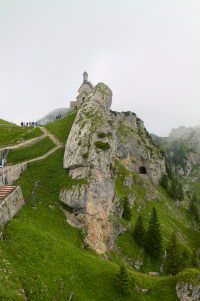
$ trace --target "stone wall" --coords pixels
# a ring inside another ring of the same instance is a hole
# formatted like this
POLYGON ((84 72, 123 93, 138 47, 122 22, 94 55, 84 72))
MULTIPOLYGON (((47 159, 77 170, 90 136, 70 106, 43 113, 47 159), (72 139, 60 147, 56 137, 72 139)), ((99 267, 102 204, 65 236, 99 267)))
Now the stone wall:
POLYGON ((7 222, 12 219, 15 214, 22 208, 25 203, 23 197, 20 187, 16 187, 16 188, 5 200, 4 199, 0 205, 0 224, 3 225, 7 222))
MULTIPOLYGON (((6 166, 5 169, 8 169, 4 174, 5 179, 6 183, 6 185, 13 185, 13 182, 19 178, 21 174, 27 167, 28 163, 26 162, 27 163, 23 163, 17 164, 13 166, 6 166)), ((3 186, 2 176, 0 176, 0 188, 4 187, 3 186)))
POLYGON ((70 111, 74 111, 72 110, 76 109, 76 107, 80 106, 80 102, 78 101, 71 101, 70 104, 70 111))

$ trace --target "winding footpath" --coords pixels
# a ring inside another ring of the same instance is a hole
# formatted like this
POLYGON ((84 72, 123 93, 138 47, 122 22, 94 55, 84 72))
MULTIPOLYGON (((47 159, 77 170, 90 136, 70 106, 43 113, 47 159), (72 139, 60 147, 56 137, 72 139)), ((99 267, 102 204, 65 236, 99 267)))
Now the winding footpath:
MULTIPOLYGON (((13 165, 9 166, 5 166, 5 174, 8 178, 9 185, 11 185, 13 181, 15 181, 20 175, 22 171, 26 169, 29 162, 33 162, 38 161, 44 159, 65 145, 56 137, 45 128, 44 127, 40 127, 44 134, 42 136, 30 139, 30 140, 24 142, 19 145, 10 146, 9 149, 13 149, 25 147, 32 145, 41 140, 47 136, 57 145, 51 150, 42 156, 13 165)), ((0 189, 3 185, 2 180, 2 175, 0 175, 0 189)), ((0 150, 6 149, 6 147, 1 149, 0 150)))

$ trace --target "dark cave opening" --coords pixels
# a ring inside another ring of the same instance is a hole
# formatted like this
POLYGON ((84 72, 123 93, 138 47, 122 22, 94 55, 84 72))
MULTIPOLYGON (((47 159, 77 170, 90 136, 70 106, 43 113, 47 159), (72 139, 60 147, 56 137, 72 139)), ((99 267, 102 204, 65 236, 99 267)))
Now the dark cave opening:
POLYGON ((139 169, 140 174, 146 174, 146 168, 141 166, 139 169))

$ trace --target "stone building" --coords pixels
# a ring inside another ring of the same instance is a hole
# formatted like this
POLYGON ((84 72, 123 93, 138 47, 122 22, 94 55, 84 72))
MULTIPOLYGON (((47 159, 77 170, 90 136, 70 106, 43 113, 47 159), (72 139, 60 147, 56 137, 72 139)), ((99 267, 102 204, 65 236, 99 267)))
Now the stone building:
POLYGON ((88 81, 88 75, 86 71, 83 74, 83 82, 78 91, 79 95, 76 97, 76 101, 74 101, 70 102, 70 111, 72 111, 82 104, 87 96, 91 91, 94 87, 90 81, 88 81))

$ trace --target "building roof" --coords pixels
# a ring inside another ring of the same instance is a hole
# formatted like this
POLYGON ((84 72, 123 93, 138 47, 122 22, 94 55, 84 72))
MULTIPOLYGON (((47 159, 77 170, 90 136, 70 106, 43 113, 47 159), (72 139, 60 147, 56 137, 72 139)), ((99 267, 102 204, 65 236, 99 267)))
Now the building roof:
POLYGON ((86 71, 83 73, 83 75, 86 74, 88 75, 86 71))
POLYGON ((94 87, 91 82, 87 81, 84 81, 81 85, 79 89, 78 88, 78 93, 79 91, 82 86, 82 85, 87 84, 89 85, 92 90, 94 87))
POLYGON ((89 81, 87 82, 93 90, 94 87, 93 84, 89 81))

